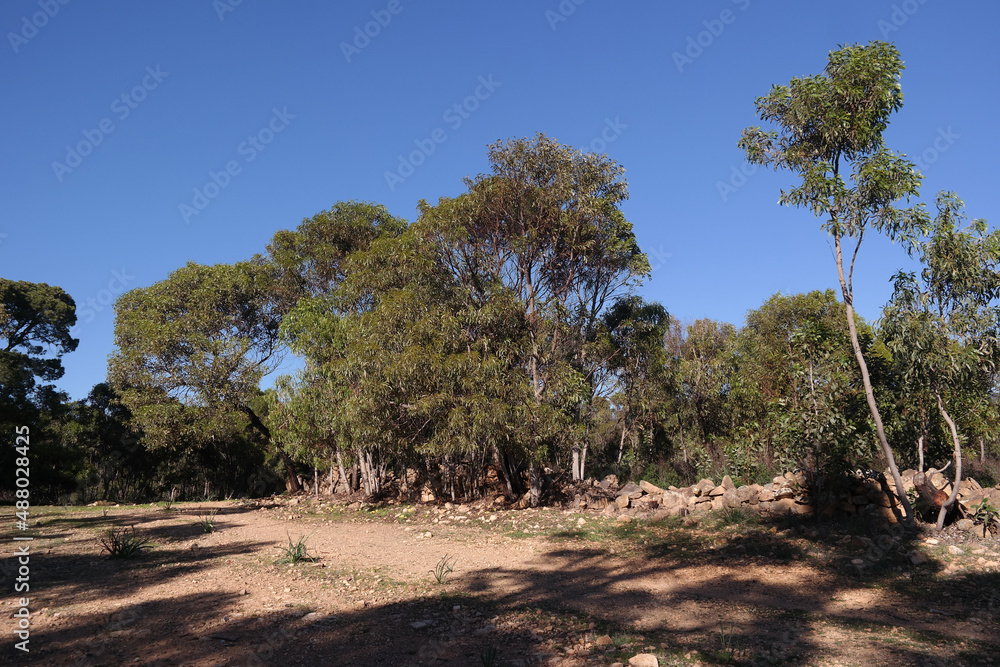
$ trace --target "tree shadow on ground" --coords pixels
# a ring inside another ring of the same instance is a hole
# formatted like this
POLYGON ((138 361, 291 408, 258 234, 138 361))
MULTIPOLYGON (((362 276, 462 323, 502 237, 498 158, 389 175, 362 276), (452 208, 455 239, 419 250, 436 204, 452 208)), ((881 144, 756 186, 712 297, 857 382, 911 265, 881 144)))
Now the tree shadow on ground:
POLYGON ((144 590, 179 577, 194 578, 217 558, 270 551, 265 542, 198 549, 158 549, 135 561, 117 562, 89 554, 42 561, 37 570, 42 589, 58 598, 106 601, 107 611, 45 622, 31 633, 32 654, 15 654, 19 663, 39 665, 341 665, 482 665, 495 647, 500 666, 545 664, 556 654, 578 665, 606 665, 646 650, 659 656, 662 664, 692 664, 687 655, 709 664, 813 665, 830 655, 838 640, 850 643, 844 650, 846 664, 887 665, 989 665, 1000 651, 1000 573, 949 574, 936 560, 916 567, 904 559, 917 537, 903 534, 892 542, 845 532, 819 524, 795 521, 696 533, 677 526, 616 526, 611 533, 633 542, 637 553, 622 559, 603 545, 558 539, 524 566, 456 571, 446 584, 408 600, 360 605, 334 589, 328 595, 348 610, 330 616, 291 602, 276 602, 256 615, 243 613, 248 596, 219 589, 232 582, 203 581, 205 590, 165 599, 140 601, 144 590), (593 640, 606 633, 612 644, 598 647, 593 640), (885 561, 859 566, 853 561, 871 561, 867 554, 885 561))

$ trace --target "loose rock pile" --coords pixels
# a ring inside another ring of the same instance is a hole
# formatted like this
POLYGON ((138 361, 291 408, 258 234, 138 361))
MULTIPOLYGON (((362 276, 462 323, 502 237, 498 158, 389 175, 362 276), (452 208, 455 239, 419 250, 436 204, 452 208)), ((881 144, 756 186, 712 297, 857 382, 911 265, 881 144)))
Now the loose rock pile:
MULTIPOLYGON (((745 508, 767 518, 777 518, 789 515, 809 516, 819 512, 827 516, 865 514, 889 523, 902 519, 902 510, 894 491, 886 481, 888 472, 859 474, 820 505, 814 501, 807 473, 798 471, 775 477, 771 483, 736 486, 728 474, 718 485, 709 479, 703 479, 693 486, 679 488, 673 486, 663 489, 646 481, 630 482, 622 486, 615 475, 609 475, 599 482, 591 480, 574 495, 573 507, 579 510, 588 509, 623 518, 650 518, 657 520, 672 516, 685 516, 730 508, 745 508)), ((987 497, 993 506, 1000 506, 1000 488, 983 488, 972 478, 960 482, 958 498, 965 514, 987 497)), ((951 483, 940 473, 934 473, 931 478, 937 488, 950 495, 951 483)), ((901 475, 908 492, 913 488, 914 470, 907 470, 901 475)))

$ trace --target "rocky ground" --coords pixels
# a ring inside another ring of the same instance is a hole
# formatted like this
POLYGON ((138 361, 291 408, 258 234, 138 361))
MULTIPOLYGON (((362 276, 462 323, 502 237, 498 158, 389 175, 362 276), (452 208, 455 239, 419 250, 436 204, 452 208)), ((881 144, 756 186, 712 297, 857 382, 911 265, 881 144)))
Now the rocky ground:
MULTIPOLYGON (((768 520, 738 508, 657 520, 568 509, 505 510, 490 501, 469 505, 362 505, 300 497, 261 502, 186 504, 170 507, 36 508, 32 515, 30 654, 13 651, 15 595, 3 598, 7 664, 52 665, 565 665, 949 665, 993 665, 1000 650, 1000 541, 954 526, 939 534, 865 525, 860 519, 833 524, 802 515, 768 520), (98 541, 111 526, 132 526, 152 544, 134 559, 110 560, 98 541), (314 561, 276 564, 286 548, 302 539, 314 561), (204 533, 204 519, 214 510, 213 533, 204 533)), ((13 591, 15 546, 9 530, 3 534, 3 590, 13 591)), ((13 525, 13 509, 5 508, 4 526, 13 525)))

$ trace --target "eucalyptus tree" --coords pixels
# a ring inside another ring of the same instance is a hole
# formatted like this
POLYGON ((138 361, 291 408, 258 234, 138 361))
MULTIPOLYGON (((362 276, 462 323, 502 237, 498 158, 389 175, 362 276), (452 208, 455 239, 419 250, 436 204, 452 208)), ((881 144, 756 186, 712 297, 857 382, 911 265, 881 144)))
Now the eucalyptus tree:
MULTIPOLYGON (((465 181, 468 191, 456 199, 442 198, 436 206, 421 203, 421 218, 436 221, 448 232, 439 247, 443 264, 465 284, 472 298, 480 301, 501 286, 519 306, 528 348, 523 361, 535 405, 525 426, 532 429, 529 470, 532 505, 538 502, 541 483, 541 465, 567 433, 560 417, 593 399, 592 370, 604 360, 588 354, 599 327, 601 314, 613 299, 629 293, 649 271, 648 260, 638 247, 631 225, 619 209, 628 195, 622 167, 607 157, 583 153, 540 134, 532 139, 521 138, 495 143, 489 149, 490 172, 465 181)), ((579 453, 578 442, 569 445, 579 453)))
MULTIPOLYGON (((732 386, 733 409, 741 426, 735 429, 734 436, 742 441, 745 457, 764 465, 798 466, 808 459, 818 472, 829 464, 854 466, 868 463, 869 453, 863 443, 863 436, 869 436, 863 395, 856 390, 860 385, 859 371, 853 357, 843 306, 832 289, 792 295, 775 294, 758 308, 748 312, 745 323, 733 340, 734 366, 732 386)), ((870 327, 856 316, 862 346, 867 350, 872 340, 870 327)))
MULTIPOLYGON (((618 410, 619 446, 617 462, 621 464, 627 440, 643 431, 649 432, 659 422, 666 399, 665 393, 669 388, 667 370, 669 359, 663 342, 672 320, 665 308, 657 302, 648 303, 636 295, 617 300, 604 316, 604 322, 612 350, 607 363, 617 378, 617 391, 614 397, 618 410)), ((581 480, 586 451, 579 465, 581 480)))
POLYGON ((739 143, 750 163, 789 169, 802 177, 801 185, 780 193, 779 203, 810 209, 814 215, 825 219, 822 228, 832 236, 837 271, 852 346, 862 378, 869 410, 908 525, 913 525, 913 515, 892 450, 887 439, 854 319, 854 268, 865 233, 877 232, 893 239, 910 237, 926 227, 928 217, 922 206, 899 208, 895 203, 917 196, 922 178, 911 161, 887 149, 882 138, 891 114, 901 108, 903 99, 899 79, 904 66, 896 47, 878 40, 867 45, 849 45, 830 53, 824 74, 792 79, 788 85, 774 85, 768 95, 756 99, 756 108, 759 118, 778 127, 768 131, 757 126, 744 129, 739 143))
MULTIPOLYGON (((149 446, 183 442, 203 442, 226 437, 239 426, 251 428, 271 447, 272 434, 266 422, 260 382, 280 365, 282 350, 278 334, 281 317, 272 297, 275 278, 273 267, 260 260, 235 264, 207 266, 190 263, 170 274, 168 278, 150 286, 129 291, 116 300, 115 350, 109 361, 109 377, 123 404, 130 409, 136 424, 145 433, 149 446)), ((286 469, 288 490, 301 490, 292 460, 279 448, 275 448, 286 469)))
POLYGON ((269 261, 278 270, 272 297, 284 314, 280 331, 283 342, 305 361, 305 368, 294 377, 281 378, 277 392, 269 395, 271 421, 278 441, 298 458, 318 465, 319 460, 335 458, 342 480, 346 478, 344 458, 361 466, 365 491, 371 495, 379 491, 381 483, 377 451, 363 441, 352 439, 340 409, 349 389, 331 369, 343 357, 345 344, 340 318, 351 311, 366 307, 365 303, 357 302, 345 308, 332 297, 348 275, 349 259, 353 254, 366 251, 376 239, 397 237, 407 228, 407 221, 390 214, 384 206, 369 202, 336 202, 331 208, 306 219, 294 230, 283 230, 276 233, 267 248, 269 261))
POLYGON ((728 435, 732 424, 730 406, 730 397, 734 369, 732 361, 731 345, 737 329, 732 324, 705 319, 698 319, 685 327, 678 324, 668 338, 668 345, 675 351, 679 386, 680 409, 687 418, 689 432, 704 446, 728 435))
POLYGON ((894 295, 884 314, 884 337, 896 363, 901 367, 904 381, 928 389, 951 436, 955 468, 953 489, 949 497, 940 507, 936 525, 939 531, 956 500, 963 471, 962 445, 959 430, 960 413, 965 413, 975 420, 980 396, 985 396, 994 385, 1000 351, 1000 314, 995 304, 1000 295, 1000 229, 989 233, 985 220, 974 220, 966 228, 959 227, 966 219, 964 204, 952 193, 941 193, 937 199, 937 213, 929 240, 913 240, 908 250, 924 264, 920 274, 901 272, 896 275, 894 295))
POLYGON ((333 348, 337 350, 319 369, 323 377, 335 378, 336 385, 345 388, 333 409, 345 436, 420 470, 436 494, 479 492, 488 457, 494 458, 498 475, 512 497, 523 494, 518 463, 522 455, 524 415, 531 398, 522 366, 523 320, 502 288, 485 295, 472 292, 461 276, 444 266, 441 250, 448 231, 430 220, 420 219, 399 237, 378 239, 368 250, 350 257, 347 278, 333 294, 341 316, 327 322, 333 348))

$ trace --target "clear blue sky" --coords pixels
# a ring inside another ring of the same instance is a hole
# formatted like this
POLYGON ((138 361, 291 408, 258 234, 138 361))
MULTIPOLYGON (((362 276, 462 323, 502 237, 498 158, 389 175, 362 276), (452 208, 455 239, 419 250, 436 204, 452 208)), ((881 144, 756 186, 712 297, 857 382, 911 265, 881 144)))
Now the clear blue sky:
MULTIPOLYGON (((777 291, 792 293, 836 286, 835 271, 827 239, 809 212, 776 206, 779 188, 793 184, 791 175, 759 171, 742 180, 732 174, 744 164, 736 143, 742 128, 755 123, 754 98, 792 77, 822 72, 829 51, 840 45, 886 38, 898 46, 907 65, 902 82, 906 102, 886 133, 889 147, 926 160, 924 198, 931 204, 938 189, 956 190, 973 216, 999 221, 996 175, 1000 3, 932 0, 819 2, 744 0, 615 3, 597 0, 479 2, 207 0, 151 3, 7 0, 0 5, 3 161, 0 167, 0 276, 63 286, 78 303, 80 348, 64 358, 62 388, 78 399, 104 378, 113 340, 112 295, 157 282, 188 261, 225 264, 259 253, 276 230, 290 228, 341 199, 374 200, 412 221, 418 200, 457 195, 463 178, 487 170, 486 144, 542 131, 561 142, 606 153, 626 167, 631 196, 624 209, 655 269, 642 291, 684 321, 705 317, 741 324, 745 313, 777 291), (399 162, 420 147, 426 147, 412 173, 399 162)), ((859 312, 874 320, 890 294, 889 276, 907 262, 902 249, 874 239, 863 249, 856 278, 859 312)))

